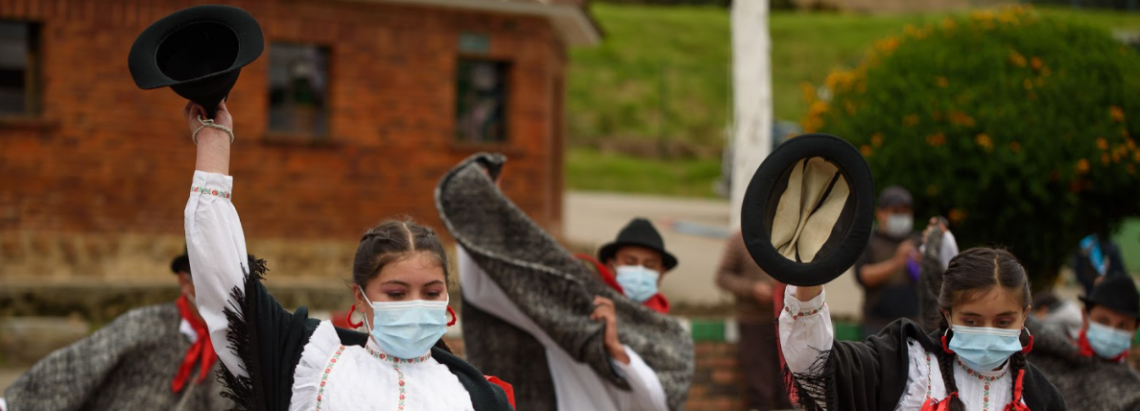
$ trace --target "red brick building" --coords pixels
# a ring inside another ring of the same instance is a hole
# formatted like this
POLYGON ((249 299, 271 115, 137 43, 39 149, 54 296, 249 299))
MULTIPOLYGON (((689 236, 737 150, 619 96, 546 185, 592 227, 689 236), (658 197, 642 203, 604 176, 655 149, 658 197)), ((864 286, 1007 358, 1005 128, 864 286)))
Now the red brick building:
MULTIPOLYGON (((568 47, 594 44, 601 37, 582 0, 248 0, 217 2, 245 8, 259 20, 266 38, 266 52, 244 70, 229 99, 237 137, 234 148, 235 201, 253 253, 268 256, 275 274, 346 277, 358 235, 383 218, 403 213, 441 229, 432 198, 437 179, 456 162, 477 151, 502 151, 511 159, 502 188, 535 220, 557 235, 560 231, 563 182, 563 99, 568 47)), ((127 70, 127 54, 136 36, 153 21, 196 2, 181 0, 0 0, 0 284, 18 279, 93 280, 157 276, 182 245, 182 211, 188 195, 195 154, 181 111, 185 102, 169 90, 137 90, 127 70)))

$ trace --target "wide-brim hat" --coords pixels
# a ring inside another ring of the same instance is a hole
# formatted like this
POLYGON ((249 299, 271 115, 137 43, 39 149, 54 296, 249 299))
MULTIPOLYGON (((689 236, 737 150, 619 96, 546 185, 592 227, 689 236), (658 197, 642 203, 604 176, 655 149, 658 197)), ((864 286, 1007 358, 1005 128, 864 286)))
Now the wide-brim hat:
POLYGON ((1094 286, 1090 294, 1084 297, 1079 297, 1081 301, 1085 303, 1088 310, 1097 305, 1105 307, 1140 320, 1140 294, 1133 279, 1126 275, 1113 274, 1106 277, 1094 286))
POLYGON ((658 252, 662 255, 662 263, 666 271, 675 267, 678 262, 675 256, 665 249, 663 238, 650 221, 644 218, 635 218, 620 231, 616 239, 600 248, 598 254, 599 260, 604 263, 611 259, 615 258, 617 252, 620 248, 628 246, 640 246, 658 252))
POLYGON ((143 90, 170 86, 178 94, 203 106, 212 118, 220 101, 225 99, 236 82, 241 68, 258 58, 264 50, 264 37, 260 26, 253 16, 239 8, 219 5, 203 5, 180 10, 157 21, 145 29, 136 39, 131 48, 128 59, 129 70, 137 86, 143 90))
POLYGON ((749 183, 741 207, 741 229, 747 250, 756 263, 768 274, 784 283, 800 286, 812 286, 827 283, 852 267, 864 251, 871 236, 875 204, 875 189, 869 166, 858 150, 845 140, 826 134, 808 134, 792 138, 779 146, 762 162, 749 183))

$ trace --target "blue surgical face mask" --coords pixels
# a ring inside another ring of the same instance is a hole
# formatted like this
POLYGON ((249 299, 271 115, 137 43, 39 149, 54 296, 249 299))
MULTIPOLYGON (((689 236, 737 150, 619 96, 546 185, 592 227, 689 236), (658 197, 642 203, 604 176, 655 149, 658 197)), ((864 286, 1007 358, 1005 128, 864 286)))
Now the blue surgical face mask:
POLYGON ((1002 365, 1010 356, 1022 350, 1020 339, 1021 329, 1008 329, 984 327, 972 327, 957 325, 952 325, 954 333, 948 347, 957 354, 960 359, 975 371, 991 371, 1002 365))
POLYGON ((1101 357, 1107 359, 1111 359, 1119 356, 1126 351, 1130 349, 1133 337, 1133 333, 1096 323, 1090 323, 1086 336, 1092 349, 1101 357))
POLYGON ((622 288, 624 294, 631 299, 639 303, 643 303, 658 292, 657 283, 660 275, 657 271, 646 268, 642 266, 617 266, 616 280, 622 288))
POLYGON ((420 300, 389 302, 370 302, 365 293, 364 298, 372 307, 373 313, 371 325, 365 322, 371 336, 383 351, 397 358, 408 359, 419 357, 429 352, 431 348, 446 332, 448 301, 434 301, 420 300))

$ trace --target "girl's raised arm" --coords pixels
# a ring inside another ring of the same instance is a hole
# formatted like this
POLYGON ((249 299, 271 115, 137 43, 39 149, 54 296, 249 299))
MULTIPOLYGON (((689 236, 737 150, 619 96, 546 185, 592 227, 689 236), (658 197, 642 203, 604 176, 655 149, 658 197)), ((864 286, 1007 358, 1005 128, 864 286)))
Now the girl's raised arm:
POLYGON ((238 215, 231 201, 233 180, 228 174, 231 141, 232 119, 223 101, 213 123, 226 129, 218 128, 198 119, 205 114, 202 107, 191 103, 187 105, 184 114, 196 139, 197 151, 196 169, 190 189, 190 196, 184 212, 186 241, 199 312, 207 324, 212 342, 219 357, 229 370, 238 376, 248 376, 244 365, 239 357, 234 354, 227 339, 228 323, 223 309, 234 306, 230 296, 234 289, 243 291, 245 274, 249 270, 244 235, 238 215))

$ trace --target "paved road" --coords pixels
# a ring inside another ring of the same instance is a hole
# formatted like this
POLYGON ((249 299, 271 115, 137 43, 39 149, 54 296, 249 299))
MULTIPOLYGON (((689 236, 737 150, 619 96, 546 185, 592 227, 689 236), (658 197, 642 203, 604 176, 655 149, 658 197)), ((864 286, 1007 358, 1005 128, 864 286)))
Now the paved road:
MULTIPOLYGON (((662 284, 662 291, 672 302, 700 305, 714 305, 731 303, 731 297, 717 288, 714 283, 714 275, 723 247, 723 241, 709 236, 688 234, 675 230, 673 222, 691 223, 689 227, 698 226, 709 231, 729 231, 729 205, 727 201, 719 200, 585 192, 567 192, 564 198, 564 226, 567 239, 577 244, 592 245, 594 249, 612 240, 620 229, 633 217, 641 216, 653 220, 665 239, 666 247, 678 257, 679 265, 667 274, 662 284)), ((829 286, 828 303, 835 316, 857 316, 862 303, 862 292, 849 274, 838 279, 829 286)))

